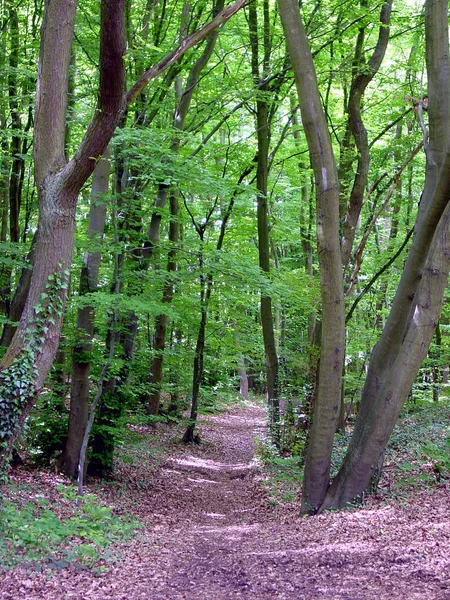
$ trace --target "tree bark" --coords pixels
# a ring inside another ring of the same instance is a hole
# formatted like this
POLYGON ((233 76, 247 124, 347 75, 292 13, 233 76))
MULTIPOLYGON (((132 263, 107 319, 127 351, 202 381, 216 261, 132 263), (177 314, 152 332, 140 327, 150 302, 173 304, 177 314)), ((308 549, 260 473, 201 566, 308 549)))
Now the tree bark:
MULTIPOLYGON (((92 339, 94 331, 94 306, 84 306, 78 310, 76 331, 77 341, 73 351, 71 381, 71 395, 68 433, 62 459, 62 469, 67 476, 76 478, 84 432, 88 421, 90 389, 90 373, 92 361, 92 339)), ((102 158, 98 161, 93 174, 91 201, 88 230, 88 239, 96 244, 100 243, 98 237, 103 234, 106 220, 106 203, 105 196, 109 188, 109 175, 110 167, 108 148, 102 158)), ((85 251, 84 264, 81 271, 79 291, 80 296, 95 292, 98 284, 101 251, 85 251)))
POLYGON ((306 456, 302 503, 302 513, 315 513, 321 506, 329 484, 330 466, 333 439, 338 419, 344 354, 344 308, 342 266, 339 237, 339 182, 331 142, 319 92, 312 56, 301 20, 298 4, 292 0, 279 0, 280 15, 293 68, 304 129, 314 173, 316 190, 316 214, 317 242, 321 287, 322 309, 322 334, 319 373, 310 436, 306 456))
MULTIPOLYGON (((147 413, 156 415, 159 411, 163 373, 163 365, 166 342, 166 335, 168 320, 167 313, 164 312, 157 316, 155 324, 154 347, 154 351, 155 355, 152 362, 149 382, 152 387, 148 398, 147 413)), ((179 219, 180 213, 178 198, 176 193, 172 193, 170 199, 170 209, 169 242, 171 246, 168 254, 167 265, 167 278, 164 286, 162 302, 169 305, 172 301, 174 292, 174 278, 177 268, 177 247, 179 239, 180 229, 179 219)))
MULTIPOLYGON (((268 191, 269 157, 270 132, 269 127, 269 110, 266 98, 259 98, 256 102, 257 162, 256 184, 257 190, 257 217, 259 266, 264 273, 270 274, 270 248, 267 195, 268 191)), ((266 292, 262 292, 260 302, 260 312, 266 364, 267 401, 268 405, 270 434, 275 445, 279 446, 279 403, 278 356, 276 344, 272 308, 272 299, 266 292)), ((257 8, 256 3, 250 3, 249 8, 249 28, 251 55, 252 74, 255 86, 260 86, 261 82, 268 74, 271 50, 270 37, 270 23, 268 15, 268 1, 264 0, 263 9, 263 55, 262 74, 260 74, 257 8)), ((267 86, 261 86, 261 91, 267 93, 267 86)))
POLYGON ((343 233, 341 243, 342 261, 344 268, 348 265, 356 231, 357 224, 363 204, 365 190, 367 183, 370 162, 369 147, 367 133, 361 114, 361 106, 364 93, 367 87, 379 69, 383 60, 389 39, 389 28, 392 0, 388 0, 381 9, 379 36, 373 53, 366 66, 361 64, 364 29, 359 32, 355 54, 355 72, 350 91, 348 107, 349 121, 349 128, 354 138, 358 154, 357 168, 348 204, 347 213, 344 219, 343 233))
POLYGON ((450 65, 448 48, 447 5, 446 0, 427 0, 425 9, 426 57, 428 80, 430 142, 426 150, 427 163, 425 185, 416 222, 416 228, 412 248, 407 259, 385 328, 373 351, 352 439, 341 469, 329 489, 320 510, 343 507, 366 489, 410 390, 421 363, 427 352, 438 321, 448 277, 450 249, 448 236, 450 223, 450 134, 450 65))

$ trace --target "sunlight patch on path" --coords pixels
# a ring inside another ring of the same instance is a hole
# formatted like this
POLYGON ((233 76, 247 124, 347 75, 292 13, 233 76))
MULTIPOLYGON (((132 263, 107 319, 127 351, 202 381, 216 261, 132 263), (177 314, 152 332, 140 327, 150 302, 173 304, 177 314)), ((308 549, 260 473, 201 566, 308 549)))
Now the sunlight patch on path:
POLYGON ((217 485, 221 483, 220 482, 212 480, 201 478, 194 478, 188 477, 187 480, 194 483, 199 484, 205 483, 208 484, 213 484, 217 485))
POLYGON ((190 456, 185 458, 175 458, 170 461, 182 466, 205 469, 213 471, 241 471, 252 468, 255 464, 253 460, 247 463, 235 463, 235 464, 217 461, 190 456))

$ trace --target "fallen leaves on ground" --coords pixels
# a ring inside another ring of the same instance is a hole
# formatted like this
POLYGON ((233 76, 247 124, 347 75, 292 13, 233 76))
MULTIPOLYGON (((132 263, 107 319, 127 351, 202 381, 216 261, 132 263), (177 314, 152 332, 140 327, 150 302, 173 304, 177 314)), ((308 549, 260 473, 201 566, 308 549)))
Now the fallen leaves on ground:
POLYGON ((61 569, 18 568, 0 574, 0 598, 6 600, 238 600, 313 600, 317 599, 352 600, 450 600, 450 490, 447 482, 400 500, 373 497, 365 507, 308 518, 299 517, 299 500, 273 507, 263 484, 264 476, 254 456, 253 438, 264 430, 265 415, 262 408, 251 405, 204 419, 202 423, 202 445, 186 447, 175 442, 179 433, 163 427, 140 432, 144 435, 163 437, 166 459, 119 466, 116 482, 106 485, 98 484, 93 487, 106 504, 113 505, 117 514, 131 514, 145 524, 145 529, 116 550, 117 558, 104 572, 83 569, 76 565, 61 569))

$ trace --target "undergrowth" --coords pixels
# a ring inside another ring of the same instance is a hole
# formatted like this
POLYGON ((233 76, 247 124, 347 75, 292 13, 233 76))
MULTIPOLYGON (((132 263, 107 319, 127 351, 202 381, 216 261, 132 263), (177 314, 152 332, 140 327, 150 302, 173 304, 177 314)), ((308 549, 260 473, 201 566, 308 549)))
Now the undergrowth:
MULTIPOLYGON (((392 435, 387 448, 382 475, 377 493, 385 497, 401 497, 412 494, 418 490, 444 484, 450 480, 450 402, 446 398, 437 403, 423 401, 416 404, 408 403, 405 407, 392 435)), ((290 449, 283 448, 283 457, 268 440, 258 439, 256 443, 258 456, 262 463, 266 475, 265 488, 272 504, 295 501, 301 491, 304 464, 303 455, 305 432, 296 431, 292 438, 296 440, 290 449)), ((352 432, 351 425, 346 431, 335 434, 331 463, 331 477, 335 476, 346 453, 352 432)))
POLYGON ((0 568, 6 569, 22 566, 37 570, 45 568, 61 569, 73 564, 86 567, 92 567, 113 559, 115 555, 111 549, 134 533, 141 526, 136 520, 115 516, 111 508, 100 504, 96 495, 92 494, 85 495, 81 506, 77 509, 74 504, 76 493, 75 486, 67 487, 61 484, 57 485, 50 498, 39 487, 30 489, 29 485, 21 483, 15 486, 8 486, 8 495, 2 498, 0 505, 0 521, 2 525, 2 532, 0 538, 0 568))

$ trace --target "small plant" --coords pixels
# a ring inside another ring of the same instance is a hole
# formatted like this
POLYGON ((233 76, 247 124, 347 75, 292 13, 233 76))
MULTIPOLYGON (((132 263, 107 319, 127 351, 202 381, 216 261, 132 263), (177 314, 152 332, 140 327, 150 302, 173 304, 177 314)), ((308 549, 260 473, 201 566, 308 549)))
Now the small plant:
POLYGON ((450 477, 450 437, 447 437, 441 445, 431 442, 427 442, 423 447, 423 453, 432 463, 434 473, 438 482, 440 482, 442 478, 446 478, 450 477))
POLYGON ((303 476, 303 462, 301 456, 294 456, 280 457, 276 448, 266 440, 256 438, 255 443, 258 457, 264 464, 264 470, 267 477, 264 486, 269 496, 269 501, 272 506, 282 503, 296 501, 301 488, 303 476))
POLYGON ((68 487, 57 485, 57 501, 51 503, 49 499, 37 494, 26 501, 22 501, 20 493, 13 494, 13 498, 4 498, 0 508, 0 519, 2 523, 2 535, 0 539, 0 562, 4 568, 12 568, 21 564, 31 565, 39 563, 65 565, 76 562, 92 568, 98 560, 108 558, 108 547, 128 537, 141 525, 136 521, 115 517, 110 507, 100 505, 96 496, 92 494, 84 495, 82 505, 78 510, 74 506, 76 486, 68 487))

